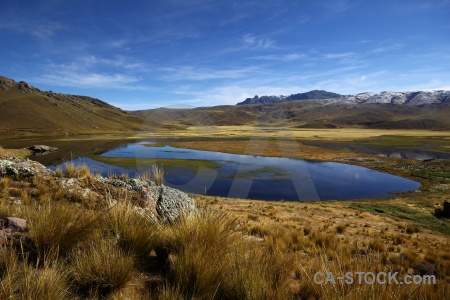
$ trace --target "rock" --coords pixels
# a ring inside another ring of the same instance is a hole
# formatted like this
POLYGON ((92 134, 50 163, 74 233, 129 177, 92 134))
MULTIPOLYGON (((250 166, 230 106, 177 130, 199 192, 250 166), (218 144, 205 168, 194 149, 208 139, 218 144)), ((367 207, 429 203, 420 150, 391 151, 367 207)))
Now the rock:
POLYGON ((187 214, 194 213, 196 210, 194 202, 187 194, 178 190, 165 186, 158 187, 155 183, 140 179, 129 179, 125 180, 104 178, 105 177, 96 177, 96 180, 101 183, 115 187, 125 188, 130 191, 139 193, 145 205, 147 213, 154 219, 165 224, 172 224, 181 217, 187 214))
POLYGON ((175 189, 165 186, 160 186, 160 194, 156 204, 156 210, 160 221, 167 224, 172 224, 185 215, 195 213, 195 205, 192 199, 185 193, 175 189))
POLYGON ((4 159, 0 159, 0 176, 6 176, 4 175, 13 176, 17 176, 21 178, 27 178, 36 176, 38 174, 51 175, 55 174, 53 172, 41 164, 32 160, 15 158, 16 157, 11 157, 4 159))
POLYGON ((26 220, 24 219, 13 217, 6 217, 0 219, 0 244, 4 243, 11 238, 14 233, 18 232, 22 232, 26 231, 26 220))
MULTIPOLYGON (((100 186, 100 190, 108 191, 118 189, 124 189, 134 193, 138 200, 137 204, 143 209, 142 211, 156 222, 160 222, 166 224, 172 224, 178 220, 182 216, 196 212, 195 203, 186 193, 166 186, 158 186, 153 182, 137 178, 133 178, 124 180, 107 178, 98 175, 95 179, 100 186)), ((81 178, 56 178, 55 173, 39 163, 28 159, 22 159, 11 157, 2 157, 0 160, 0 176, 15 176, 19 178, 30 178, 39 175, 47 176, 52 178, 66 191, 68 196, 72 196, 85 199, 96 199, 103 196, 96 190, 91 190, 91 186, 86 187, 81 178)))
POLYGON ((44 145, 33 145, 27 148, 28 149, 32 151, 34 155, 43 155, 52 152, 58 151, 58 148, 48 146, 44 145))
POLYGON ((14 80, 1 76, 0 77, 0 89, 5 91, 10 89, 17 83, 14 80))
POLYGON ((28 222, 24 219, 19 218, 15 217, 7 217, 0 219, 0 228, 5 229, 10 229, 13 231, 17 232, 21 232, 26 230, 26 222, 28 222))

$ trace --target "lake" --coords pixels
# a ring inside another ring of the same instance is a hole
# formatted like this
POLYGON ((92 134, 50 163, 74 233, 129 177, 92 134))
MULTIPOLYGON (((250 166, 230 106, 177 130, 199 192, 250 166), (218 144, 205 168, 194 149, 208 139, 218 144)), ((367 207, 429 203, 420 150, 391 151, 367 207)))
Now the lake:
MULTIPOLYGON (((108 150, 97 151, 68 160, 76 164, 85 164, 94 172, 107 176, 113 174, 120 175, 124 173, 133 176, 150 171, 152 166, 156 164, 162 167, 165 172, 164 184, 191 193, 246 199, 299 201, 340 200, 387 197, 397 193, 417 189, 420 183, 401 177, 376 171, 362 167, 339 163, 310 161, 286 158, 254 156, 176 148, 150 141, 123 142, 108 150)), ((48 166, 54 170, 59 167, 63 167, 64 163, 56 163, 48 166)))

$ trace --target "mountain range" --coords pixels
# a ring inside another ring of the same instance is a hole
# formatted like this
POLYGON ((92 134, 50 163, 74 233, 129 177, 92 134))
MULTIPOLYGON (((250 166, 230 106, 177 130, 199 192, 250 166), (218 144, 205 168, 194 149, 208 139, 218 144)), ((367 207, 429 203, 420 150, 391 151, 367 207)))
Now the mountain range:
POLYGON ((23 133, 50 134, 63 134, 68 135, 84 133, 151 131, 160 128, 174 128, 181 129, 191 126, 249 125, 256 126, 303 128, 333 128, 346 127, 365 128, 450 130, 450 91, 385 92, 381 93, 365 93, 347 96, 319 90, 285 96, 266 96, 250 98, 236 105, 205 107, 190 109, 172 109, 164 108, 134 111, 125 111, 93 97, 62 94, 49 91, 42 91, 23 82, 18 82, 0 75, 0 135, 15 135, 23 133))
POLYGON ((252 104, 270 104, 277 103, 300 100, 327 100, 341 103, 354 104, 361 104, 376 103, 380 104, 417 105, 435 104, 446 103, 450 103, 450 91, 443 90, 425 91, 388 92, 372 93, 371 92, 361 93, 354 95, 342 95, 322 90, 314 90, 312 91, 303 93, 293 94, 289 96, 256 96, 252 98, 248 98, 237 104, 239 105, 252 104))

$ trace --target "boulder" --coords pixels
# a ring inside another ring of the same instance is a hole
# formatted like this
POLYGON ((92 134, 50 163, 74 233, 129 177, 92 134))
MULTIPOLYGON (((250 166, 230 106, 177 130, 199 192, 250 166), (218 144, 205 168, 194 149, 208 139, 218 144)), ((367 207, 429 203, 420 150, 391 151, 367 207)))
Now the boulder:
MULTIPOLYGON (((195 213, 196 210, 194 201, 185 193, 176 189, 165 186, 158 186, 154 182, 136 178, 126 179, 126 180, 106 178, 98 175, 95 180, 102 185, 105 191, 112 189, 124 189, 129 191, 138 195, 139 201, 139 205, 145 212, 150 217, 156 221, 165 224, 173 224, 181 217, 187 214, 195 213)), ((56 178, 55 173, 39 163, 28 159, 22 159, 11 157, 2 157, 0 160, 0 176, 15 176, 19 178, 31 178, 35 176, 40 175, 51 177, 63 188, 67 191, 68 195, 74 194, 85 199, 92 199, 102 197, 98 192, 83 184, 83 180, 79 178, 56 178)))
POLYGON ((53 175, 53 171, 50 170, 41 164, 32 160, 15 158, 16 157, 10 157, 5 159, 0 159, 0 176, 6 176, 4 175, 12 176, 16 176, 20 178, 26 178, 33 177, 39 174, 48 175, 53 175))
POLYGON ((158 221, 165 224, 172 224, 184 215, 194 213, 196 210, 194 201, 184 192, 165 186, 158 186, 153 182, 140 179, 129 179, 125 180, 104 178, 105 177, 96 177, 97 181, 110 186, 124 188, 132 192, 136 192, 140 194, 148 213, 158 221))
POLYGON ((172 224, 185 215, 195 213, 196 210, 194 202, 187 194, 176 189, 165 186, 160 186, 160 194, 156 204, 156 211, 157 211, 159 220, 163 223, 168 224, 172 224))
POLYGON ((58 148, 48 146, 44 145, 33 145, 27 148, 28 149, 32 151, 34 155, 41 155, 46 154, 50 152, 53 152, 58 151, 58 148))
POLYGON ((26 231, 26 220, 24 219, 13 217, 5 217, 0 219, 0 244, 2 244, 11 239, 12 235, 17 232, 22 232, 26 231))

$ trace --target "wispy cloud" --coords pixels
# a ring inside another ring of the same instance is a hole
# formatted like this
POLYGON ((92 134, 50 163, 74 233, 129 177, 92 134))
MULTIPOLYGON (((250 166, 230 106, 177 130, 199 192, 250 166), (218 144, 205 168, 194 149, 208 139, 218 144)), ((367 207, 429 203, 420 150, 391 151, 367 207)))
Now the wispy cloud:
POLYGON ((42 66, 43 74, 38 77, 29 79, 31 82, 47 84, 57 86, 84 88, 100 88, 134 90, 146 90, 149 88, 140 84, 141 79, 126 72, 114 71, 109 71, 97 66, 103 64, 121 67, 123 71, 132 67, 124 61, 119 60, 115 61, 109 59, 101 58, 91 55, 87 55, 67 64, 56 64, 52 63, 42 66))
POLYGON ((78 68, 91 68, 95 66, 95 65, 110 66, 127 69, 127 70, 140 71, 148 71, 148 66, 144 63, 135 59, 121 55, 116 55, 110 58, 104 57, 89 54, 84 56, 79 57, 74 64, 78 64, 78 68))
POLYGON ((388 52, 390 51, 399 49, 403 47, 404 45, 400 43, 394 43, 392 44, 375 48, 370 51, 369 52, 369 53, 374 54, 378 54, 388 52))
POLYGON ((247 98, 255 96, 255 94, 262 95, 282 95, 291 92, 298 91, 299 87, 282 85, 275 86, 249 85, 229 84, 231 85, 224 85, 211 88, 204 90, 193 90, 189 92, 183 90, 183 94, 190 96, 183 100, 183 104, 189 104, 195 106, 199 106, 212 105, 209 103, 214 103, 222 105, 233 105, 246 99, 247 98))
POLYGON ((362 66, 366 64, 365 56, 359 53, 351 52, 343 52, 341 53, 325 53, 318 56, 318 60, 323 60, 330 61, 337 64, 342 65, 350 66, 351 67, 356 65, 358 66, 362 66))
POLYGON ((327 0, 325 1, 321 0, 323 1, 318 1, 316 2, 330 13, 333 14, 338 14, 347 11, 360 2, 361 1, 341 0, 327 0))
POLYGON ((140 80, 135 77, 123 74, 109 74, 87 73, 61 72, 57 74, 45 74, 39 77, 31 79, 32 82, 47 84, 56 86, 60 86, 84 88, 98 88, 102 89, 106 88, 111 89, 140 90, 145 90, 146 88, 137 84, 140 80))
POLYGON ((48 39, 54 36, 55 33, 60 30, 64 27, 58 23, 48 23, 50 24, 39 25, 34 27, 30 29, 30 33, 36 37, 43 39, 48 39))
POLYGON ((275 41, 265 37, 258 37, 254 35, 250 34, 245 34, 242 39, 243 43, 246 48, 263 49, 267 49, 276 47, 275 46, 275 41))
POLYGON ((208 68, 199 68, 187 66, 181 67, 171 67, 161 68, 160 70, 166 73, 161 77, 164 80, 175 81, 180 80, 184 80, 199 81, 217 79, 235 79, 245 77, 255 73, 258 71, 258 67, 249 67, 237 69, 219 70, 212 69, 208 68))
POLYGON ((31 20, 17 18, 19 19, 9 19, 0 21, 0 29, 6 30, 10 30, 18 33, 23 34, 31 35, 40 39, 49 39, 53 37, 57 32, 64 29, 64 26, 57 22, 43 23, 32 22, 31 20))
POLYGON ((252 57, 252 59, 264 60, 275 61, 292 61, 304 58, 307 56, 303 54, 293 53, 291 53, 291 54, 267 55, 252 57))
POLYGON ((331 53, 323 54, 323 57, 327 59, 338 59, 347 58, 351 58, 355 56, 355 53, 353 52, 345 52, 343 53, 331 53))

